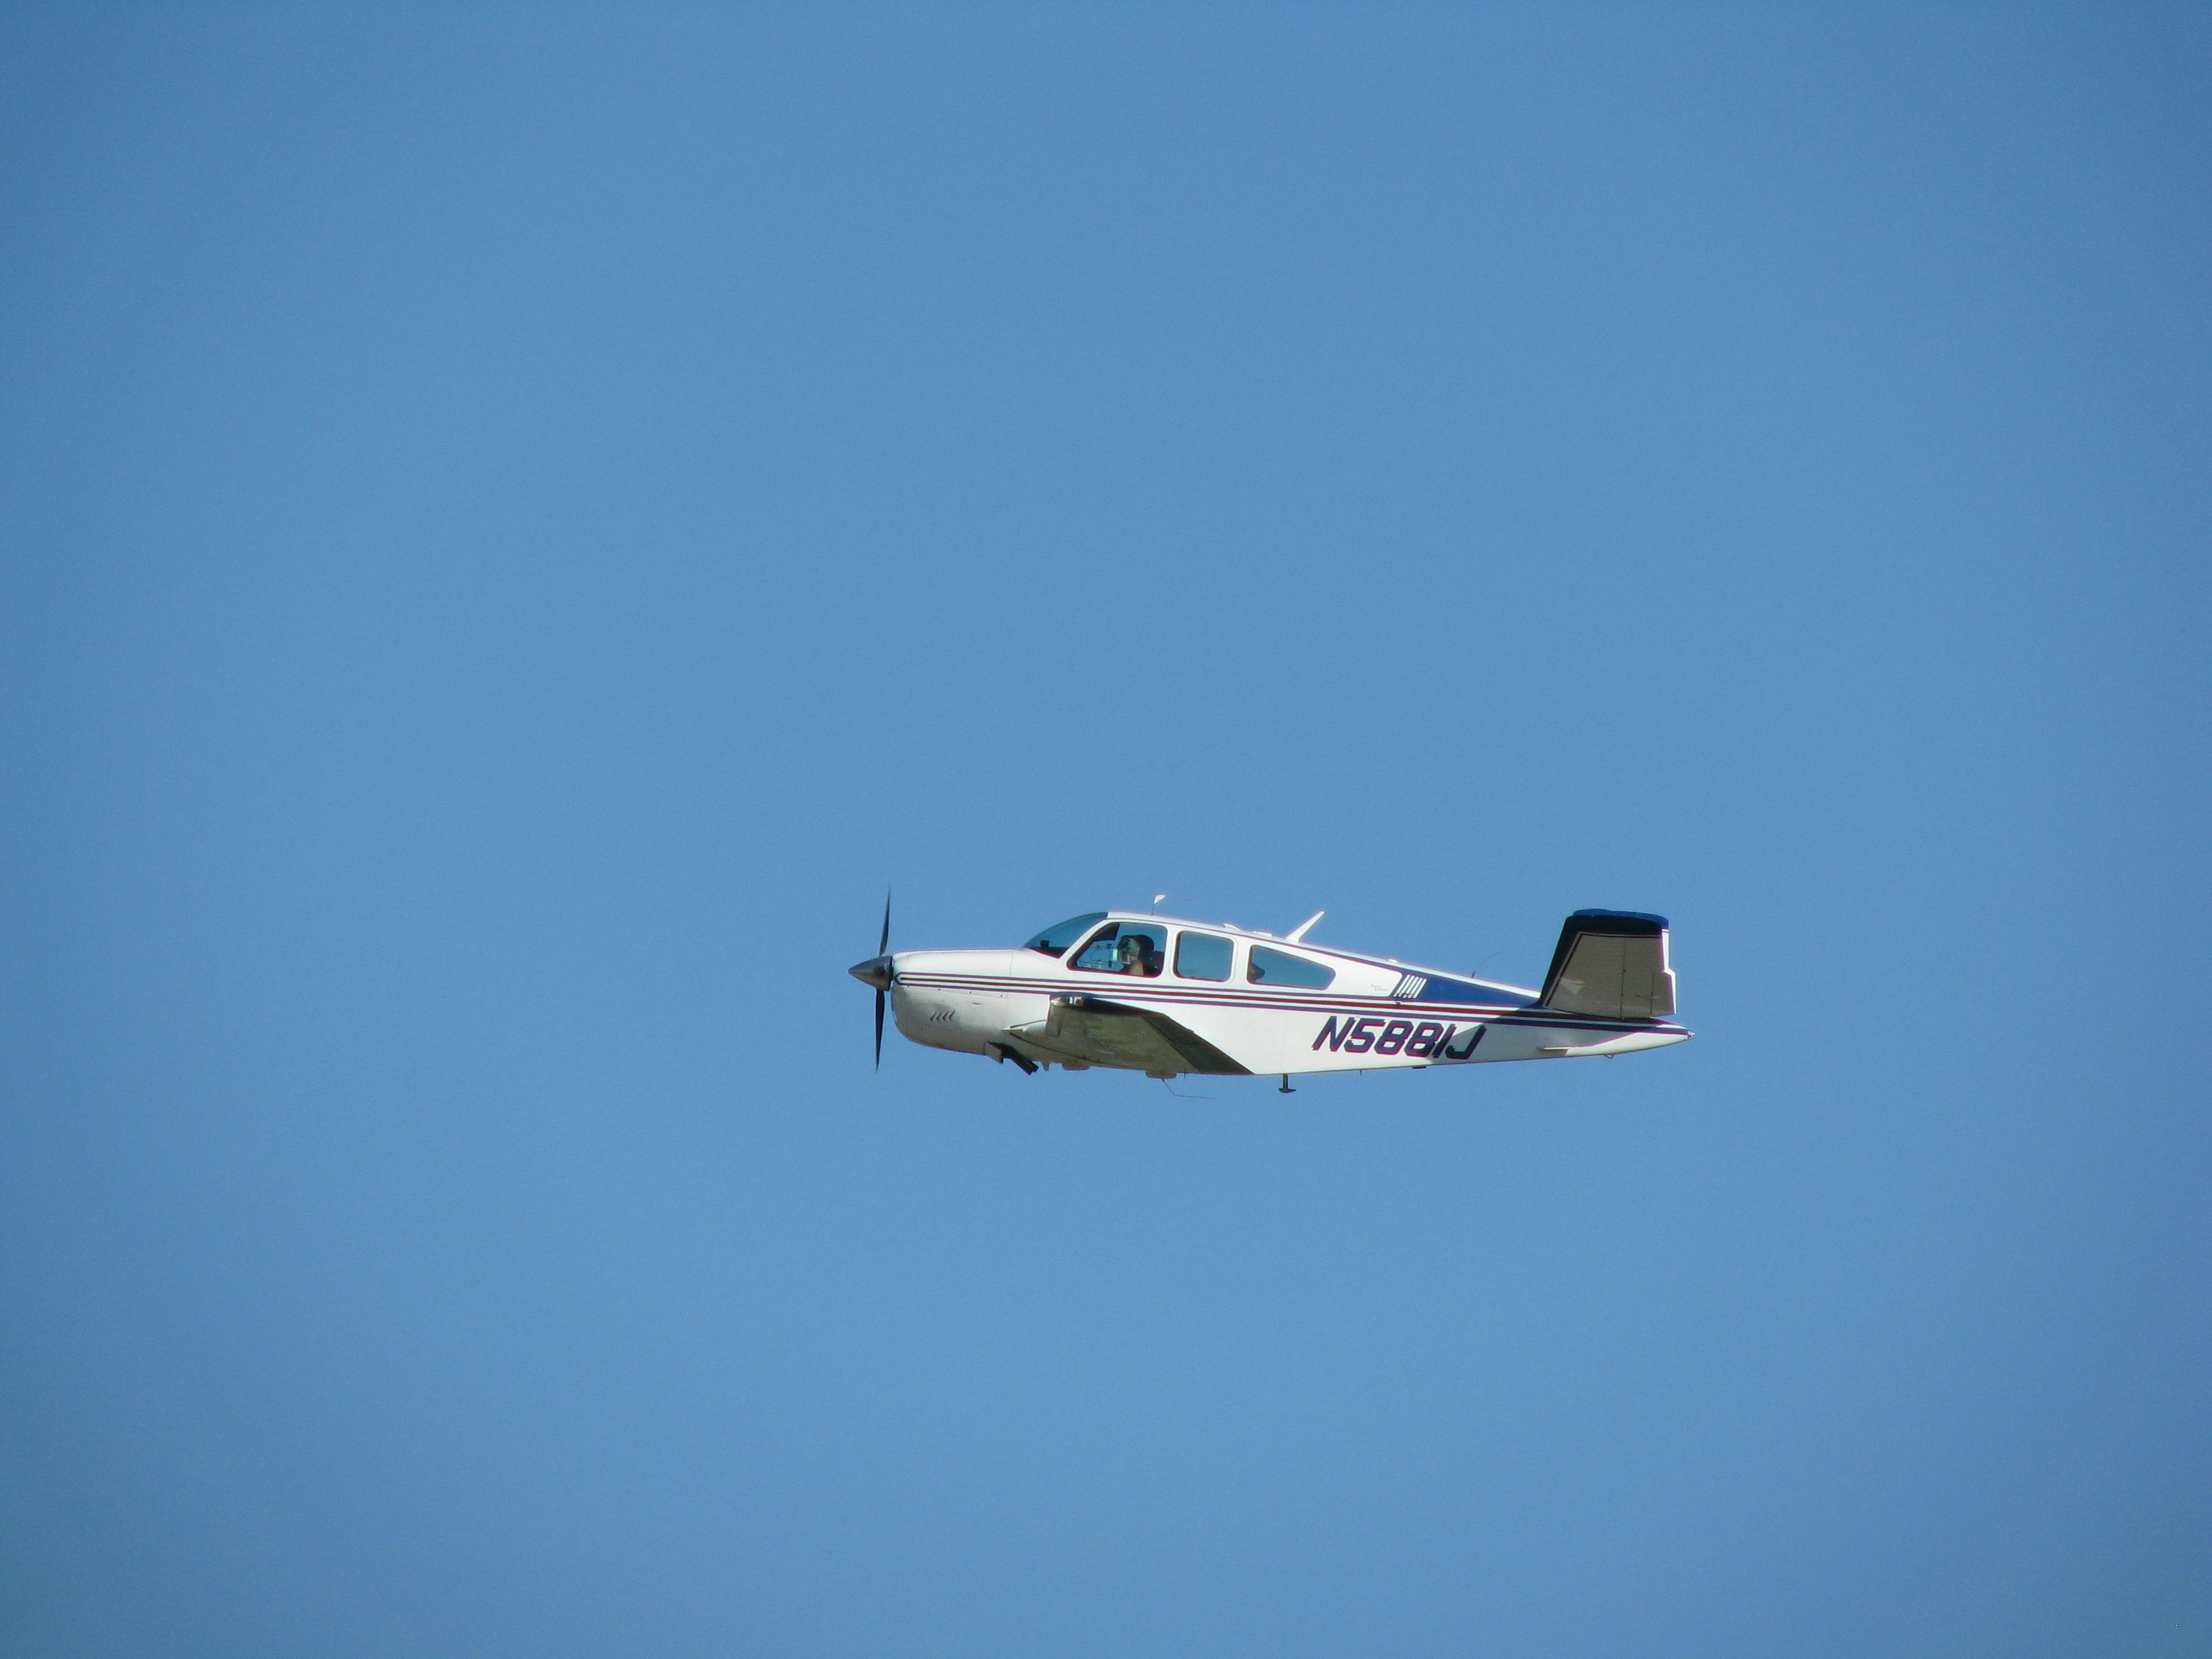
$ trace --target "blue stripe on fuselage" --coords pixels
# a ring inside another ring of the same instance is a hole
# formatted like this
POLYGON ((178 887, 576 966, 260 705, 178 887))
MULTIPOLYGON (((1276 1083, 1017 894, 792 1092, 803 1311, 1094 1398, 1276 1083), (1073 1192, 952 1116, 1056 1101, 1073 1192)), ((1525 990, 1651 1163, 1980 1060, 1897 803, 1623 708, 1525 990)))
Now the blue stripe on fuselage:
POLYGON ((1501 988, 1453 980, 1422 971, 1426 981, 1416 1000, 1424 1003, 1441 1003, 1487 1006, 1523 1007, 1534 1006, 1536 997, 1501 988))

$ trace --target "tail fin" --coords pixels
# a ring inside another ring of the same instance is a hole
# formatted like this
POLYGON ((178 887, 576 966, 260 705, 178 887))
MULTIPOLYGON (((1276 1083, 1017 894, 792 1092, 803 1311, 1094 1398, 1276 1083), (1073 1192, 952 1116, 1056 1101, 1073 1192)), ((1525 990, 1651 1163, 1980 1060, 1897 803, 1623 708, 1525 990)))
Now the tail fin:
POLYGON ((1668 924, 1662 916, 1584 908, 1566 919, 1537 1006, 1573 1013, 1627 1019, 1668 1018, 1675 1012, 1674 977, 1668 961, 1668 924))

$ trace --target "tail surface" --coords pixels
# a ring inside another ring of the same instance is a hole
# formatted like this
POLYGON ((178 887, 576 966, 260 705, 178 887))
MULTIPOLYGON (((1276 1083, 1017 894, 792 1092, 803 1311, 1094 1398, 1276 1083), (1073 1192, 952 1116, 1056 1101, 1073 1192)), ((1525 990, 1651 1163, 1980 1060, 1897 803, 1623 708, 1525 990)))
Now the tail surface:
POLYGON ((1668 1018, 1675 1012, 1675 984, 1668 957, 1668 924, 1664 917, 1645 914, 1585 909, 1575 912, 1565 921, 1537 1006, 1567 1012, 1617 1019, 1668 1018))

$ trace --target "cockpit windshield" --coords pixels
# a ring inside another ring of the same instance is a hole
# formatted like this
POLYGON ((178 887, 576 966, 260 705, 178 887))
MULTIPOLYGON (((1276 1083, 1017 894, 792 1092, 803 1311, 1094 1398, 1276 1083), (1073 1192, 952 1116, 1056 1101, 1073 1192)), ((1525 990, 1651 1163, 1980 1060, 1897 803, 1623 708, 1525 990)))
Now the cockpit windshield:
POLYGON ((1078 915, 1048 927, 1026 941, 1024 948, 1037 951, 1050 957, 1060 957, 1094 924, 1103 920, 1107 913, 1100 912, 1078 915))

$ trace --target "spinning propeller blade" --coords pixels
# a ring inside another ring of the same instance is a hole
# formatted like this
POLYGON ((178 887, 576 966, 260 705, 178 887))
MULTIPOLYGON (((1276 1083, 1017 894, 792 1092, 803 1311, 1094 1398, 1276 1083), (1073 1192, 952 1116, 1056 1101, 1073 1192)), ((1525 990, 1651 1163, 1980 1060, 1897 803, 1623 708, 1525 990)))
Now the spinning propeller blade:
POLYGON ((877 957, 852 969, 853 974, 874 988, 874 1065, 878 1072, 880 1067, 887 992, 892 981, 892 962, 888 951, 890 921, 890 890, 887 886, 884 908, 877 957))

